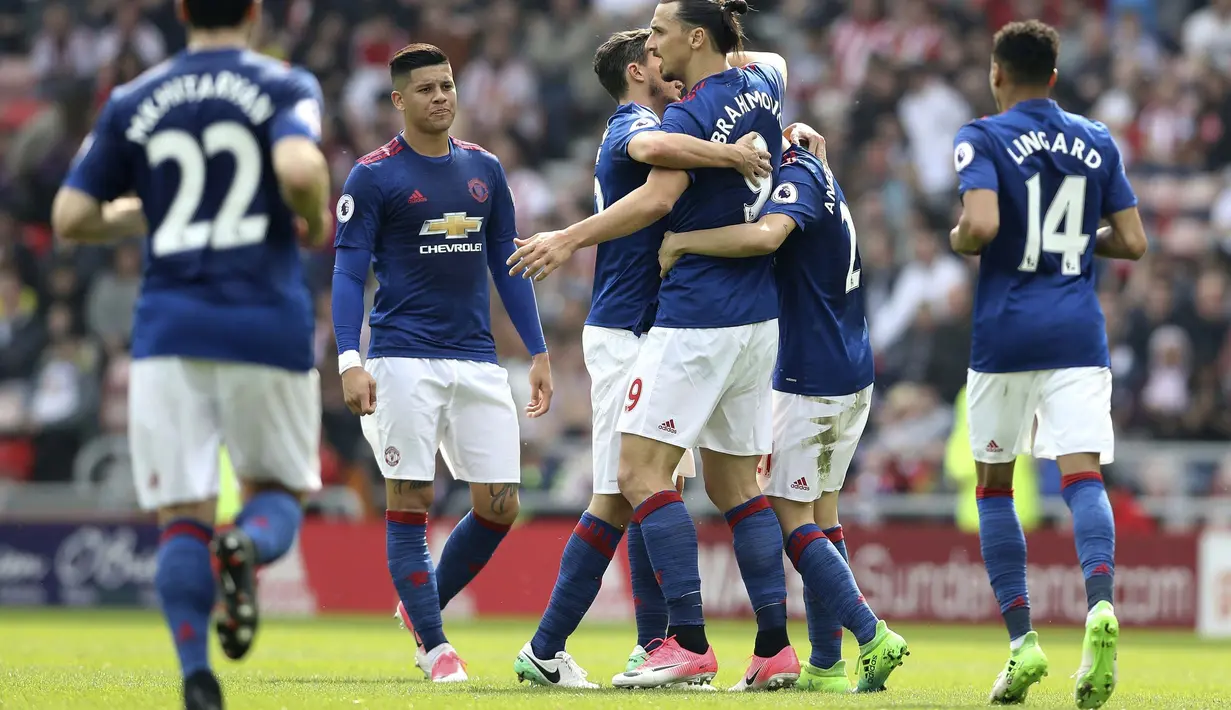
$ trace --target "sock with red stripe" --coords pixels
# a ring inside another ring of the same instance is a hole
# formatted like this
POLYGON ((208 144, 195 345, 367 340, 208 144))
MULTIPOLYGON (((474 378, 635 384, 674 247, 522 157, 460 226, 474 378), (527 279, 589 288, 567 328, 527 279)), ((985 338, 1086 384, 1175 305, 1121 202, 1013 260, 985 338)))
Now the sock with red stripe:
MULTIPOLYGON (((814 667, 820 669, 828 669, 842 659, 843 623, 829 608, 821 596, 805 583, 804 597, 808 631, 811 648, 809 663, 814 667)), ((822 530, 844 561, 848 561, 842 525, 822 530)), ((791 563, 796 564, 794 558, 791 563)))
MULTIPOLYGON (((875 638, 878 619, 867 604, 856 584, 852 573, 846 561, 826 535, 816 524, 805 524, 792 532, 787 538, 786 549, 788 556, 804 581, 805 587, 824 600, 824 605, 831 614, 853 633, 860 644, 866 644, 875 638)), ((826 668, 833 666, 831 662, 817 667, 826 668)), ((840 660, 840 647, 837 655, 840 660)))
POLYGON ((161 534, 154 584, 164 617, 170 629, 179 659, 182 673, 185 678, 196 672, 209 669, 208 654, 208 625, 216 594, 216 585, 212 567, 212 558, 209 546, 214 534, 213 528, 193 519, 178 519, 166 524, 161 534))
POLYGON ((260 492, 248 500, 236 519, 236 523, 252 540, 255 546, 259 564, 268 564, 282 557, 289 550, 302 523, 303 509, 297 497, 284 490, 260 492))
POLYGON ((998 602, 1011 641, 1022 637, 1032 629, 1027 584, 1027 554, 1026 541, 1016 512, 1012 489, 993 489, 980 486, 976 490, 981 551, 990 582, 998 602))
POLYGON ((781 528, 767 499, 763 496, 757 496, 725 512, 724 516, 732 531, 735 556, 751 603, 757 618, 758 631, 753 655, 764 658, 773 657, 789 644, 786 629, 786 589, 785 574, 780 554, 781 528))
POLYGON ((427 514, 398 511, 386 511, 386 535, 388 567, 395 587, 424 649, 431 650, 448 641, 443 632, 439 596, 426 536, 427 514))
POLYGON ((656 578, 645 544, 640 525, 630 521, 627 534, 627 549, 631 586, 638 637, 637 644, 645 649, 649 649, 653 641, 665 638, 668 619, 666 600, 656 578))
POLYGON ((1074 535, 1077 553, 1084 574, 1088 605, 1091 608, 1100 601, 1113 602, 1115 536, 1114 519, 1101 474, 1097 472, 1084 472, 1062 476, 1062 496, 1072 515, 1074 535))
POLYGON ((652 565, 665 597, 668 611, 667 636, 674 636, 681 647, 693 653, 704 654, 709 647, 704 628, 698 561, 698 546, 695 526, 678 492, 672 489, 655 493, 634 509, 633 522, 639 524, 652 565))
POLYGON ((531 642, 531 647, 535 657, 545 660, 554 658, 556 653, 564 650, 567 638, 574 632, 599 593, 602 578, 608 567, 622 536, 619 529, 587 512, 582 516, 565 547, 560 564, 560 570, 546 610, 531 642))
POLYGON ((439 605, 442 610, 483 568, 490 560, 499 545, 512 526, 493 522, 479 516, 472 510, 458 523, 449 536, 441 552, 441 558, 435 572, 439 594, 439 605))

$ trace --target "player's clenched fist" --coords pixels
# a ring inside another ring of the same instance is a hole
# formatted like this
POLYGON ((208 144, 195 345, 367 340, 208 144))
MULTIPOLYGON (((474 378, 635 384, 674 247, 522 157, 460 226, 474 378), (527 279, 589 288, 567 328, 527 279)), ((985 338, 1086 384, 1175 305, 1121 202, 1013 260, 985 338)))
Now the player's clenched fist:
POLYGON ((576 248, 564 230, 538 233, 527 239, 513 239, 518 248, 506 262, 511 268, 509 272, 512 277, 521 274, 523 278, 534 278, 537 282, 542 280, 571 257, 576 248))
POLYGON ((352 413, 362 416, 374 413, 376 405, 376 382, 370 373, 361 367, 352 367, 341 375, 345 402, 352 413))

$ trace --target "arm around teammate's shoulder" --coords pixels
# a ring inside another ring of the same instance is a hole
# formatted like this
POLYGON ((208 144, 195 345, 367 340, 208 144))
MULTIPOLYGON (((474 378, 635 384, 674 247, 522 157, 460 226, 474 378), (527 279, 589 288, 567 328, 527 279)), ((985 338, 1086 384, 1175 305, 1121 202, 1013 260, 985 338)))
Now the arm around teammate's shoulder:
POLYGON ((1138 208, 1134 206, 1114 213, 1107 217, 1109 225, 1098 230, 1095 243, 1095 254, 1101 257, 1136 261, 1144 256, 1148 248, 1148 241, 1138 208))
POLYGON ((734 144, 719 143, 700 139, 693 136, 663 131, 642 131, 633 136, 628 142, 628 153, 633 160, 649 165, 679 170, 711 168, 730 168, 736 170, 749 179, 759 179, 770 175, 772 171, 769 153, 754 144, 755 134, 746 135, 734 144))
POLYGON ((664 278, 682 255, 689 254, 729 258, 742 258, 766 255, 775 252, 797 226, 794 217, 779 213, 764 214, 757 223, 742 223, 724 227, 678 234, 668 232, 660 248, 659 259, 661 274, 664 278))

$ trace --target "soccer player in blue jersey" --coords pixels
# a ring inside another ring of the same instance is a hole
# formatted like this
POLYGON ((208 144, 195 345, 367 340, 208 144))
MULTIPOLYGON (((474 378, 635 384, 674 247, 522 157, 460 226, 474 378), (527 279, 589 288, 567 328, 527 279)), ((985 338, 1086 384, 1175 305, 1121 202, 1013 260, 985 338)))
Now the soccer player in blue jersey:
POLYGON ((787 554, 803 578, 812 655, 796 684, 803 689, 845 693, 849 687, 841 651, 843 626, 852 630, 860 644, 858 691, 878 691, 908 652, 905 641, 875 616, 861 595, 846 560, 845 544, 838 514, 838 496, 868 417, 875 373, 864 310, 856 232, 843 192, 825 162, 805 149, 793 146, 784 155, 778 182, 758 222, 680 234, 668 234, 660 251, 665 273, 685 254, 738 259, 774 253, 780 305, 778 355, 773 380, 773 454, 767 458, 768 480, 764 489, 780 522, 787 554))
POLYGON ((387 486, 387 563, 400 599, 399 613, 417 640, 416 665, 434 682, 467 681, 464 666, 442 630, 441 609, 469 583, 490 559, 517 516, 519 507, 520 443, 517 414, 505 370, 498 365, 490 324, 489 270, 506 309, 534 360, 529 373, 532 396, 526 414, 535 418, 549 411, 552 391, 549 360, 531 283, 507 275, 503 262, 513 253, 516 231, 513 198, 499 159, 478 146, 451 138, 449 131, 456 113, 456 89, 448 58, 435 46, 415 43, 398 52, 390 62, 393 105, 404 115, 404 131, 386 145, 356 162, 338 202, 333 310, 345 398, 350 409, 360 416, 387 486), (433 501, 436 451, 440 449, 455 478, 469 483, 473 509, 453 530, 434 569, 427 547, 427 513, 433 501), (371 341, 365 364, 359 354, 364 285, 370 264, 380 285, 370 319, 371 341))
MULTIPOLYGON (((598 688, 565 650, 566 642, 598 595, 600 581, 631 518, 632 507, 619 491, 617 478, 620 437, 616 423, 625 399, 629 371, 653 319, 660 278, 656 257, 667 221, 661 220, 629 237, 597 246, 592 304, 583 335, 583 351, 592 382, 594 487, 592 499, 566 546, 551 599, 533 639, 522 648, 513 667, 520 678, 543 686, 598 688)), ((660 117, 668 105, 680 99, 679 83, 663 81, 659 69, 661 60, 647 53, 648 28, 616 33, 595 52, 594 69, 604 87, 620 105, 608 123, 595 165, 595 208, 598 212, 644 184, 652 166, 735 168, 752 180, 770 174, 769 155, 745 141, 728 145, 660 131, 660 117)), ((627 662, 630 668, 641 664, 652 641, 663 637, 667 626, 666 604, 641 538, 634 527, 628 545, 638 642, 627 662)), ((691 476, 691 453, 681 458, 682 477, 691 476)))
POLYGON ((966 124, 955 138, 954 160, 963 201, 962 217, 949 238, 958 253, 981 255, 973 318, 972 354, 967 389, 971 441, 978 474, 977 492, 982 553, 1011 641, 1011 657, 995 682, 990 699, 1003 703, 1022 703, 1030 686, 1047 674, 1048 665, 1030 621, 1025 541, 1012 498, 1014 459, 1021 453, 1056 460, 1062 475, 1062 495, 1072 514, 1077 554, 1084 574, 1089 612, 1075 694, 1078 708, 1100 708, 1114 692, 1119 626, 1113 611, 1114 523, 1099 467, 1113 461, 1114 441, 1110 410, 1111 378, 1104 320, 1096 290, 1094 256, 1137 260, 1148 245, 1118 147, 1103 124, 1063 111, 1049 96, 1056 74, 1059 39, 1055 30, 1037 20, 1006 25, 995 35, 989 79, 1001 113, 966 124))
POLYGON ((318 243, 328 230, 328 171, 320 149, 321 89, 310 73, 244 49, 260 12, 254 0, 182 0, 181 13, 188 26, 188 49, 113 91, 53 206, 53 228, 65 238, 92 243, 130 234, 149 234, 143 283, 135 314, 129 396, 129 434, 136 485, 142 507, 157 509, 162 532, 154 583, 183 668, 185 708, 221 708, 221 690, 208 662, 206 628, 217 591, 210 558, 211 540, 219 563, 222 605, 216 628, 225 654, 237 660, 250 650, 257 624, 255 567, 273 562, 290 549, 302 519, 301 498, 320 487, 318 448, 320 420, 319 387, 313 365, 313 311, 298 252, 301 237, 318 243), (214 538, 219 444, 226 445, 247 499, 233 530, 214 538))
MULTIPOLYGON (((690 256, 683 258, 661 286, 656 320, 632 367, 626 400, 618 425, 622 434, 618 478, 621 492, 635 508, 630 524, 639 528, 668 604, 667 641, 653 650, 643 664, 612 679, 619 687, 656 687, 680 683, 708 683, 717 672, 717 661, 706 637, 701 604, 695 528, 678 492, 671 485, 671 471, 687 448, 700 447, 707 492, 732 527, 737 561, 757 618, 758 632, 750 668, 733 690, 760 689, 795 683, 801 670, 786 631, 786 591, 778 523, 756 480, 757 461, 771 449, 772 427, 770 381, 777 341, 777 295, 770 256, 733 259, 690 256)), ((656 7, 647 48, 661 60, 664 79, 681 79, 691 90, 683 100, 667 108, 660 129, 726 144, 753 132, 770 153, 775 175, 781 160, 781 104, 785 88, 785 63, 764 61, 732 69, 727 56, 743 44, 738 17, 749 9, 745 0, 667 0, 656 7)), ((540 279, 578 248, 630 234, 669 214, 672 231, 692 231, 756 220, 773 188, 773 180, 750 181, 731 170, 674 171, 655 167, 644 185, 596 215, 563 231, 538 235, 522 245, 509 261, 515 271, 540 279)))

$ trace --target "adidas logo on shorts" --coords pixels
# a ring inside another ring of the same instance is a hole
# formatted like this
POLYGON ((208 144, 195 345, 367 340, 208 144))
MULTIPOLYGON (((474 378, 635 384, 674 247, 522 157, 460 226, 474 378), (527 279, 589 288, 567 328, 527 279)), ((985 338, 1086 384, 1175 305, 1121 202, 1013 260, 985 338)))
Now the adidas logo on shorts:
POLYGON ((991 453, 1001 453, 1002 449, 995 440, 990 440, 986 447, 986 452, 991 453))
POLYGON ((805 477, 801 477, 790 485, 791 490, 810 491, 810 488, 807 481, 805 477))
POLYGON ((668 420, 659 425, 658 429, 667 433, 673 434, 677 434, 677 432, 673 418, 668 420))

